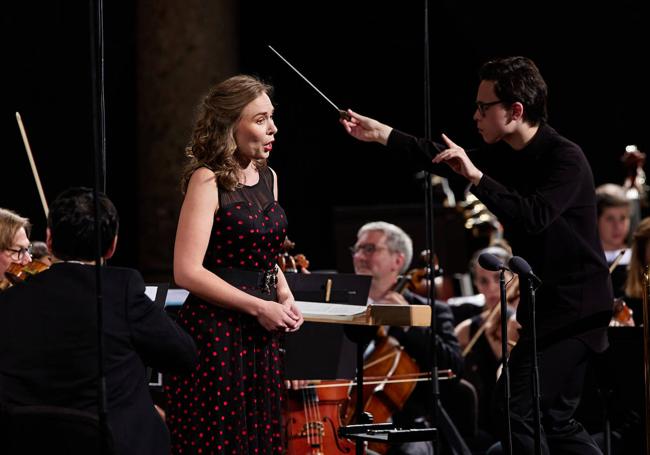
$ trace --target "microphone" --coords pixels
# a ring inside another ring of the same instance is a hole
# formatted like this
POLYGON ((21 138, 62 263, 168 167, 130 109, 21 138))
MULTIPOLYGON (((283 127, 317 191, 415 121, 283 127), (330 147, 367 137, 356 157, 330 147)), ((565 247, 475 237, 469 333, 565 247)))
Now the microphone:
POLYGON ((483 253, 479 255, 478 260, 479 265, 485 269, 491 271, 510 270, 503 263, 503 262, 494 255, 489 253, 483 253))
POLYGON ((508 264, 511 270, 519 275, 530 279, 535 282, 538 286, 542 284, 542 280, 537 276, 533 272, 531 266, 522 258, 518 256, 514 256, 509 260, 508 264))

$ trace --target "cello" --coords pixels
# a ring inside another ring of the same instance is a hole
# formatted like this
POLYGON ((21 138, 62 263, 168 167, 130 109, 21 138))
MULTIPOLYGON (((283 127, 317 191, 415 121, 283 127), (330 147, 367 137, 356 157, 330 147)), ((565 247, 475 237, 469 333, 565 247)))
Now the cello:
POLYGON ((314 382, 298 390, 288 390, 287 413, 285 417, 284 429, 288 455, 310 455, 353 454, 356 446, 351 440, 339 437, 338 430, 342 422, 342 413, 348 400, 349 381, 322 381, 317 386, 314 382))
MULTIPOLYGON (((372 414, 373 423, 382 423, 389 422, 393 414, 401 410, 415 388, 418 381, 429 379, 422 376, 419 368, 415 361, 410 357, 396 339, 388 335, 384 329, 380 328, 377 335, 374 348, 364 362, 363 376, 371 381, 364 381, 362 395, 364 400, 363 411, 372 414)), ((352 424, 358 420, 356 413, 357 392, 354 386, 351 391, 344 420, 346 425, 352 424)), ((387 444, 370 442, 368 447, 377 453, 385 454, 389 448, 387 444)))

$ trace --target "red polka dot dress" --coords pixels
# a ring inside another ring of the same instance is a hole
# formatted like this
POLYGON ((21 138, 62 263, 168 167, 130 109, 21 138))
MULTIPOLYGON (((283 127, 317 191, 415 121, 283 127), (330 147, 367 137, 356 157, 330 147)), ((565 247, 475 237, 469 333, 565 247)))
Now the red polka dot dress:
MULTIPOLYGON (((199 350, 199 363, 192 374, 187 376, 174 375, 167 379, 165 389, 167 400, 167 422, 172 436, 172 453, 180 454, 274 454, 283 452, 281 433, 281 408, 282 376, 278 338, 260 326, 254 317, 207 303, 191 294, 179 312, 178 321, 193 337, 199 350)), ((287 223, 284 211, 273 199, 273 175, 269 168, 262 168, 259 183, 229 192, 219 189, 219 203, 204 264, 209 269, 236 287, 266 300, 276 300, 276 294, 269 271, 275 269, 277 254, 286 235, 287 223)))

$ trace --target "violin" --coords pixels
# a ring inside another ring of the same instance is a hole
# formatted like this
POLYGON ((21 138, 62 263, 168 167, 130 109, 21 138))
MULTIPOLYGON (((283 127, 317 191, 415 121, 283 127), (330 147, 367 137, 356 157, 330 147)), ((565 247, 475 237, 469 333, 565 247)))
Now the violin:
POLYGON ((277 260, 279 266, 282 271, 286 273, 308 273, 309 262, 304 254, 298 254, 294 256, 290 255, 289 251, 295 247, 295 243, 289 240, 288 236, 286 236, 282 245, 281 251, 278 255, 277 260))
POLYGON ((618 298, 614 300, 613 316, 610 321, 609 327, 616 327, 627 326, 631 327, 635 325, 633 317, 633 311, 626 303, 622 298, 618 298))
MULTIPOLYGON (((403 293, 407 289, 412 292, 423 297, 428 297, 429 281, 429 265, 421 268, 414 268, 408 271, 405 275, 401 276, 393 290, 399 293, 403 293)), ((443 271, 439 264, 437 255, 434 255, 434 280, 436 288, 436 299, 446 300, 454 295, 452 281, 443 275, 443 271)), ((420 260, 426 264, 430 264, 429 255, 429 249, 420 252, 420 260)))
MULTIPOLYGON (((364 400, 363 410, 373 415, 373 423, 382 423, 389 422, 393 414, 402 409, 407 400, 412 393, 421 374, 418 365, 406 352, 396 339, 388 335, 384 330, 380 329, 373 350, 365 361, 363 375, 370 379, 379 378, 375 380, 364 382, 362 395, 364 400)), ((344 419, 345 425, 357 422, 356 409, 357 396, 356 387, 352 387, 344 419)), ((385 454, 389 448, 387 444, 369 442, 369 449, 381 454, 385 454)))
POLYGON ((47 264, 38 260, 34 260, 24 265, 14 263, 10 264, 5 273, 6 278, 13 284, 17 284, 26 280, 32 276, 50 268, 47 264))

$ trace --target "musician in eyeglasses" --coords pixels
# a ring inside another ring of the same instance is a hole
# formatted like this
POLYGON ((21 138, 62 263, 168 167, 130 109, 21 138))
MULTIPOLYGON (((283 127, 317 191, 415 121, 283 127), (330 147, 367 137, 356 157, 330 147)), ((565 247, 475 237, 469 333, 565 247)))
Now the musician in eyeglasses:
POLYGON ((0 208, 0 281, 5 278, 5 273, 12 263, 24 265, 31 261, 31 245, 28 237, 31 227, 28 219, 20 216, 12 211, 7 209, 0 208))

